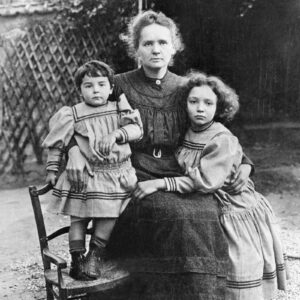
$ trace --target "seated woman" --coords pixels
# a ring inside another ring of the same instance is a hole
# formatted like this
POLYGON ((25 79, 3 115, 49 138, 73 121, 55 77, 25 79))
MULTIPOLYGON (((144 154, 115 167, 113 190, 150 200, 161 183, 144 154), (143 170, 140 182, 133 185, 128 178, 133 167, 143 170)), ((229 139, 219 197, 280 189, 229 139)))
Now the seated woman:
MULTIPOLYGON (((187 127, 186 106, 182 88, 185 79, 170 72, 168 66, 176 52, 183 48, 178 29, 173 21, 161 13, 147 11, 135 17, 129 25, 130 40, 130 50, 141 63, 141 68, 115 76, 115 87, 122 90, 133 108, 140 111, 144 129, 144 137, 139 142, 132 144, 132 163, 136 170, 141 192, 150 195, 138 202, 132 201, 118 220, 108 247, 115 257, 120 258, 136 277, 130 295, 126 295, 125 299, 225 299, 228 259, 228 245, 219 221, 219 212, 217 200, 211 194, 191 193, 187 194, 158 192, 150 194, 155 191, 151 185, 143 185, 142 181, 167 177, 182 176, 182 172, 175 158, 174 153, 187 127)), ((74 146, 69 151, 67 170, 70 179, 78 187, 82 187, 86 175, 89 168, 78 147, 74 146)), ((251 163, 245 159, 246 164, 241 166, 233 183, 229 189, 239 191, 248 178, 251 170, 251 163)))

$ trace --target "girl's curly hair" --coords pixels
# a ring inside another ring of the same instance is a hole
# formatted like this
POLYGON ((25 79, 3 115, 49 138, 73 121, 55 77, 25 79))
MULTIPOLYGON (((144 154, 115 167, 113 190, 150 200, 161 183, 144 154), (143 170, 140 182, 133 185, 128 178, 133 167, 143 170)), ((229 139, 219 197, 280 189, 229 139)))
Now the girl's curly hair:
POLYGON ((184 44, 183 44, 181 35, 178 27, 174 21, 161 12, 155 12, 152 10, 148 10, 133 17, 131 21, 128 25, 128 37, 127 42, 129 49, 129 55, 135 59, 137 48, 138 50, 141 32, 143 28, 149 25, 156 24, 166 27, 170 30, 172 40, 174 48, 176 52, 182 51, 184 48, 184 44))
POLYGON ((215 115, 213 120, 223 123, 227 123, 232 120, 239 109, 239 99, 234 89, 225 84, 221 79, 215 76, 209 76, 206 74, 198 71, 192 70, 187 75, 187 80, 185 86, 184 85, 186 98, 191 90, 192 88, 205 85, 210 87, 217 97, 217 107, 215 115))

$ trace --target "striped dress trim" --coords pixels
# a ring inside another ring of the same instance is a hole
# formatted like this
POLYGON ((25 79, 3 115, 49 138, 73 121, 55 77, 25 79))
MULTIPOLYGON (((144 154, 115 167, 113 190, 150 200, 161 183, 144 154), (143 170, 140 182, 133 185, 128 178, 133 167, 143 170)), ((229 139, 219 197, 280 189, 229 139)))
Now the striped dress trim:
POLYGON ((268 280, 276 278, 277 274, 276 270, 272 272, 269 272, 263 273, 263 278, 264 280, 268 280))
POLYGON ((60 166, 60 161, 48 161, 46 164, 46 169, 48 170, 52 169, 56 169, 58 170, 60 166))
POLYGON ((93 118, 95 117, 107 115, 117 115, 118 113, 117 109, 102 112, 98 112, 89 114, 83 116, 79 116, 77 112, 76 106, 73 106, 72 109, 74 117, 74 119, 75 123, 76 123, 85 119, 93 118))
POLYGON ((122 200, 126 199, 129 195, 130 194, 129 192, 117 193, 111 193, 95 192, 77 193, 66 190, 59 190, 54 188, 53 191, 53 195, 60 198, 61 197, 67 197, 76 200, 85 200, 83 201, 96 199, 99 200, 122 200))
POLYGON ((283 271, 287 268, 285 268, 285 264, 279 264, 275 267, 277 267, 277 271, 283 271))
POLYGON ((196 143, 186 140, 184 140, 182 144, 182 146, 188 148, 188 149, 199 150, 203 150, 206 144, 200 143, 196 143))
POLYGON ((164 179, 166 186, 166 191, 171 192, 176 192, 177 190, 177 186, 176 181, 174 177, 164 177, 164 179))
POLYGON ((227 284, 226 284, 228 288, 237 289, 245 289, 254 288, 258 287, 262 285, 262 279, 256 279, 258 280, 240 281, 227 280, 227 284))
POLYGON ((119 128, 120 132, 122 135, 122 141, 123 143, 127 143, 129 139, 129 137, 127 132, 124 128, 120 127, 122 128, 119 128))
POLYGON ((259 279, 246 281, 241 281, 227 280, 227 286, 228 288, 237 289, 242 289, 260 287, 258 286, 262 285, 262 280, 271 280, 276 278, 277 277, 277 273, 278 269, 280 271, 285 269, 284 265, 282 264, 278 265, 277 266, 277 270, 275 270, 272 272, 265 272, 263 273, 263 277, 259 279), (280 269, 278 267, 279 265, 280 269))

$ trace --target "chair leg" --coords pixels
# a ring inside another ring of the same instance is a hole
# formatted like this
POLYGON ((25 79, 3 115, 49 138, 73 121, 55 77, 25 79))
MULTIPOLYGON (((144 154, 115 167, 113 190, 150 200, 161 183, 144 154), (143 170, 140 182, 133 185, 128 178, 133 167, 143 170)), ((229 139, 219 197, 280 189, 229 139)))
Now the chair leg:
POLYGON ((52 285, 50 283, 46 282, 46 290, 47 300, 54 300, 54 297, 52 291, 52 285))

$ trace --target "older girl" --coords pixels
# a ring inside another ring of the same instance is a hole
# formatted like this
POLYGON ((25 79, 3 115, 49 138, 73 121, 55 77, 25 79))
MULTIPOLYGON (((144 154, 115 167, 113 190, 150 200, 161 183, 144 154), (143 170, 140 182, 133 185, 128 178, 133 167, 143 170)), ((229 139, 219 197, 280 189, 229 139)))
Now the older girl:
MULTIPOLYGON (((278 231, 276 219, 269 203, 263 196, 255 191, 253 182, 249 179, 241 193, 234 195, 228 194, 223 188, 232 178, 241 164, 243 151, 236 137, 222 124, 232 119, 239 107, 238 98, 235 92, 216 77, 206 75, 202 73, 192 73, 186 86, 188 91, 186 110, 190 121, 190 125, 182 144, 176 152, 177 161, 188 176, 176 177, 168 177, 152 182, 153 188, 174 192, 188 193, 196 190, 202 193, 213 193, 221 206, 221 223, 228 241, 230 262, 227 278, 227 286, 226 299, 235 300, 254 300, 271 299, 277 287, 284 290, 286 285, 286 275, 284 259, 278 231)), ((139 192, 135 190, 134 195, 139 196, 139 192)))
MULTIPOLYGON (((137 275, 130 295, 125 299, 224 299, 228 259, 227 242, 218 218, 218 205, 212 195, 205 195, 198 193, 183 194, 177 193, 167 193, 159 191, 127 207, 116 226, 109 245, 112 252, 126 262, 133 275, 137 275)), ((137 189, 151 194, 153 185, 144 185, 143 181, 152 179, 156 180, 164 177, 181 176, 182 172, 175 158, 174 153, 186 129, 186 112, 181 88, 185 79, 169 71, 168 66, 176 52, 183 48, 177 26, 173 21, 161 13, 146 11, 133 19, 129 26, 129 39, 131 53, 141 62, 141 68, 115 76, 115 83, 125 94, 131 106, 140 111, 144 130, 144 138, 132 146, 132 162, 137 172, 139 183, 137 189)), ((81 185, 86 163, 75 145, 70 150, 67 170, 71 179, 81 185)), ((230 187, 231 190, 239 190, 243 185, 251 170, 251 165, 244 164, 239 170, 237 178, 230 187)))

